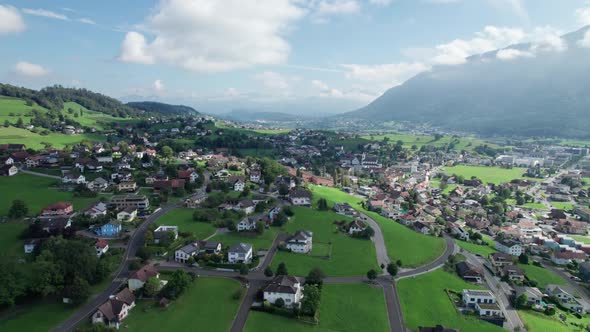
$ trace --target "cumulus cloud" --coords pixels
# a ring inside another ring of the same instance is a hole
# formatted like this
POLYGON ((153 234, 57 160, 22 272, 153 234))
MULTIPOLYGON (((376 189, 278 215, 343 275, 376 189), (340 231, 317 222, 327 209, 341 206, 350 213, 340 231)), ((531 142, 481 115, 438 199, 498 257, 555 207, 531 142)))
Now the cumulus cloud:
POLYGON ((261 0, 245 2, 241 0, 161 0, 153 15, 147 18, 142 26, 153 38, 148 41, 144 35, 136 31, 128 32, 122 44, 119 60, 126 62, 147 64, 156 63, 165 63, 179 66, 193 71, 206 72, 216 72, 248 67, 260 64, 277 64, 285 62, 290 52, 290 47, 284 37, 293 22, 303 16, 306 11, 289 0, 261 0))
POLYGON ((6 5, 0 5, 0 34, 13 33, 21 32, 25 30, 26 26, 22 17, 19 11, 14 7, 6 5))
POLYGON ((541 27, 535 28, 531 35, 532 42, 531 51, 536 53, 537 52, 562 52, 568 49, 567 42, 560 36, 562 32, 549 26, 541 27))
POLYGON ((365 81, 381 82, 385 84, 389 87, 401 84, 406 80, 414 76, 419 73, 429 69, 429 66, 419 62, 409 63, 404 62, 400 63, 371 65, 349 64, 343 64, 342 67, 348 70, 346 77, 350 79, 365 81))
POLYGON ((577 22, 584 26, 589 25, 590 25, 590 6, 586 7, 580 8, 575 11, 575 15, 577 22))
POLYGON ((23 11, 25 14, 44 17, 53 19, 64 20, 69 20, 69 18, 65 15, 54 12, 49 10, 43 9, 36 9, 24 8, 23 11))
POLYGON ((47 75, 50 72, 44 68, 40 65, 24 61, 21 61, 16 63, 15 68, 15 72, 19 75, 26 77, 39 77, 47 75))
POLYGON ((586 48, 590 48, 590 30, 587 30, 585 34, 583 39, 579 40, 576 44, 580 47, 586 48))
POLYGON ((507 49, 503 49, 497 52, 496 57, 501 60, 512 60, 520 58, 527 58, 534 57, 534 54, 531 52, 519 50, 517 49, 509 48, 507 49))
POLYGON ((289 79, 285 77, 279 73, 271 71, 265 71, 265 72, 255 75, 254 78, 257 81, 261 82, 262 84, 267 90, 279 92, 286 95, 289 91, 291 86, 289 82, 289 79))
POLYGON ((162 93, 165 89, 165 87, 162 81, 163 80, 158 79, 153 82, 153 88, 156 93, 162 93))

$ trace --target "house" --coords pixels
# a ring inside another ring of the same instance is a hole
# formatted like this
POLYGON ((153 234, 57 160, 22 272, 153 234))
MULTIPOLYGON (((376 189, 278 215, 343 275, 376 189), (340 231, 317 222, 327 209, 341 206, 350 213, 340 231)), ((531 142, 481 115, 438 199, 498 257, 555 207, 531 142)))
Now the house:
POLYGON ((188 208, 195 208, 199 206, 207 197, 207 195, 205 194, 197 194, 197 195, 187 198, 184 202, 184 206, 188 208))
POLYGON ((514 298, 516 299, 517 298, 523 294, 525 294, 527 298, 527 305, 533 306, 536 305, 540 305, 542 304, 544 295, 538 288, 534 287, 529 287, 515 286, 514 289, 514 298))
POLYGON ((502 312, 500 308, 497 303, 496 299, 494 295, 491 291, 487 290, 472 290, 464 289, 462 299, 463 303, 466 307, 474 309, 478 312, 479 316, 498 317, 502 317, 502 312))
POLYGON ((73 214, 74 210, 73 211, 73 206, 71 203, 59 202, 50 205, 44 208, 41 215, 42 217, 59 216, 65 216, 73 214))
POLYGON ((235 209, 243 212, 247 215, 254 213, 255 209, 256 206, 252 200, 242 200, 236 205, 235 209))
POLYGON ((122 230, 121 223, 121 222, 117 220, 118 221, 111 221, 99 227, 94 228, 94 232, 99 236, 110 237, 114 237, 118 235, 121 231, 122 230))
POLYGON ((117 220, 120 221, 132 222, 137 216, 138 211, 136 207, 128 206, 121 211, 117 213, 117 220))
POLYGON ((453 235, 457 238, 464 241, 469 241, 470 238, 469 233, 455 223, 449 221, 448 226, 452 235, 453 235))
POLYGON ((290 276, 276 276, 263 290, 263 299, 271 304, 275 304, 278 299, 282 299, 285 307, 290 308, 299 307, 303 296, 303 288, 300 281, 296 277, 290 276))
POLYGON ((133 192, 137 189, 137 185, 136 182, 132 181, 122 181, 124 182, 120 182, 117 186, 118 191, 122 191, 133 192))
POLYGON ((525 278, 525 274, 522 269, 515 265, 506 265, 502 267, 501 272, 501 276, 511 281, 523 282, 525 278))
POLYGON ((129 277, 127 281, 128 283, 128 288, 132 291, 142 288, 145 283, 149 279, 153 277, 159 278, 159 273, 153 265, 146 265, 138 270, 133 272, 129 277))
POLYGON ((93 191, 98 192, 103 191, 107 189, 109 184, 106 180, 101 177, 99 177, 95 179, 94 180, 87 183, 87 188, 93 191))
POLYGON ((3 176, 13 176, 17 174, 18 173, 18 169, 16 166, 12 165, 3 165, 0 169, 0 174, 3 176))
POLYGON ((186 181, 188 181, 190 183, 195 183, 199 176, 197 172, 193 170, 187 170, 185 171, 178 171, 178 178, 183 179, 186 181))
POLYGON ((578 215, 582 221, 590 222, 590 208, 583 206, 575 206, 573 210, 574 214, 578 215))
POLYGON ((467 262, 463 261, 456 264, 456 270, 460 277, 469 282, 480 283, 482 282, 484 278, 482 270, 467 262))
POLYGON ((47 233, 52 234, 61 234, 65 230, 71 226, 72 221, 70 216, 49 216, 36 220, 40 228, 47 233))
POLYGON ((357 211, 351 206, 347 203, 335 203, 333 209, 336 213, 346 216, 350 216, 351 217, 356 215, 357 211))
POLYGON ((507 239, 502 239, 495 242, 495 249, 501 252, 512 255, 513 256, 519 256, 524 253, 524 249, 522 245, 518 242, 513 240, 507 239))
POLYGON ((192 243, 186 245, 175 251, 175 261, 182 263, 186 263, 189 259, 197 254, 199 248, 197 243, 192 243))
POLYGON ((587 222, 565 219, 559 219, 555 228, 555 229, 561 232, 568 234, 573 234, 586 235, 587 233, 588 224, 587 222))
POLYGON ((511 255, 503 253, 494 253, 490 255, 490 262, 495 271, 501 271, 502 267, 505 266, 509 265, 513 265, 513 258, 511 255))
POLYGON ((228 262, 232 264, 244 263, 248 264, 252 262, 252 245, 247 243, 239 243, 232 246, 228 249, 228 262))
POLYGON ((356 233, 363 232, 367 227, 367 226, 364 221, 358 220, 353 220, 355 221, 351 221, 348 226, 348 233, 351 235, 356 233))
POLYGON ((239 232, 246 231, 252 231, 256 229, 256 220, 253 218, 245 217, 247 218, 243 218, 240 222, 238 222, 236 226, 236 230, 239 232))
POLYGON ((108 205, 117 209, 122 209, 130 206, 142 210, 149 208, 149 202, 148 198, 144 195, 138 195, 128 194, 126 195, 116 195, 111 198, 108 205))
POLYGON ((573 310, 579 312, 584 312, 584 306, 573 296, 571 291, 564 286, 557 285, 553 284, 550 284, 545 287, 545 293, 550 296, 556 298, 562 306, 568 309, 573 310))
POLYGON ((125 288, 115 295, 110 297, 106 302, 102 304, 92 316, 92 324, 104 324, 109 327, 119 329, 121 323, 128 315, 130 310, 135 307, 135 297, 129 288, 125 288))
POLYGON ((158 192, 164 190, 174 190, 182 188, 186 187, 185 186, 185 180, 183 179, 174 179, 170 180, 160 180, 154 181, 152 185, 154 190, 154 191, 158 192))
POLYGON ((239 176, 231 176, 228 178, 228 182, 233 186, 233 190, 239 192, 240 192, 244 191, 245 183, 245 181, 243 177, 239 176))
POLYGON ((80 173, 80 175, 69 173, 70 174, 65 174, 62 178, 62 183, 67 184, 86 184, 86 178, 82 175, 80 173))
POLYGON ((101 202, 97 202, 91 206, 84 211, 84 215, 90 216, 92 218, 96 218, 102 216, 106 216, 107 212, 107 206, 105 203, 101 202))
POLYGON ((292 189, 289 194, 289 198, 291 203, 296 206, 304 206, 311 207, 311 200, 312 196, 311 192, 301 188, 295 188, 297 189, 292 189))
POLYGON ((425 235, 431 234, 430 233, 431 231, 429 225, 423 222, 415 222, 413 225, 414 230, 425 235))
POLYGON ((564 251, 562 252, 553 252, 551 255, 551 261, 556 264, 559 265, 566 265, 572 262, 572 261, 576 261, 577 263, 581 263, 585 261, 587 257, 585 253, 581 252, 564 251))
POLYGON ((198 244, 199 250, 198 248, 198 253, 201 254, 218 254, 221 252, 222 248, 222 243, 217 241, 200 241, 198 244))
POLYGON ((261 171, 257 169, 255 170, 251 170, 249 174, 249 180, 254 183, 259 183, 261 180, 261 171))
POLYGON ((106 240, 102 239, 95 243, 95 248, 97 256, 99 257, 106 253, 107 252, 109 248, 108 243, 106 240))
POLYGON ((38 246, 39 244, 39 240, 33 239, 31 240, 29 240, 25 241, 24 246, 24 253, 27 254, 33 253, 38 246))
POLYGON ((310 231, 299 230, 293 235, 289 237, 286 241, 286 248, 292 252, 301 253, 307 253, 311 252, 312 248, 312 241, 313 233, 310 231))
POLYGON ((175 241, 178 237, 178 226, 163 226, 163 225, 156 228, 153 233, 154 235, 154 242, 155 244, 159 244, 164 237, 168 236, 169 233, 173 234, 172 237, 175 241))

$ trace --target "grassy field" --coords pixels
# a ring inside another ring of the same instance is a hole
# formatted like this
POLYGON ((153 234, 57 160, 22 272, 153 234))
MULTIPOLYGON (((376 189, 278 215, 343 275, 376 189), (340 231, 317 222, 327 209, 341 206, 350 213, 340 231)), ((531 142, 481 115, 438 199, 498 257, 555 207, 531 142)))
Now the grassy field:
POLYGON ((313 267, 321 267, 328 276, 364 276, 369 269, 379 269, 376 258, 375 248, 372 241, 353 238, 346 234, 339 231, 337 226, 332 223, 337 220, 352 220, 330 211, 319 211, 306 208, 294 208, 295 215, 285 226, 285 231, 291 234, 298 230, 308 230, 313 232, 313 244, 319 243, 323 244, 313 248, 310 255, 278 251, 271 265, 275 270, 279 263, 283 262, 288 266, 289 273, 304 277, 313 267), (327 259, 313 256, 325 255, 326 244, 332 244, 331 258, 327 259))
POLYGON ((321 332, 348 331, 389 331, 389 324, 384 297, 382 289, 363 284, 325 284, 322 291, 322 296, 319 313, 320 323, 316 326, 305 324, 293 319, 261 312, 251 311, 245 328, 246 332, 266 331, 270 332, 313 331, 321 332))
POLYGON ((274 227, 270 227, 261 235, 256 234, 252 233, 248 233, 240 232, 241 233, 234 232, 226 234, 218 234, 211 239, 222 242, 224 247, 233 245, 241 242, 248 243, 252 244, 254 248, 254 252, 261 249, 269 249, 281 229, 274 227))
POLYGON ((178 226, 180 232, 192 232, 199 240, 207 237, 213 234, 217 230, 211 223, 197 222, 192 219, 194 209, 177 208, 170 211, 157 220, 156 224, 161 225, 178 226))
POLYGON ((440 147, 455 141, 455 150, 467 150, 472 151, 477 146, 486 144, 491 147, 498 148, 497 145, 490 143, 471 137, 454 138, 449 136, 445 136, 436 142, 434 136, 424 136, 405 134, 386 134, 388 135, 364 136, 362 138, 381 141, 385 138, 388 138, 390 144, 395 144, 399 141, 403 142, 404 147, 409 148, 415 145, 418 149, 425 145, 440 147))
POLYGON ((505 331, 499 327, 472 317, 464 316, 457 311, 450 299, 446 294, 445 289, 449 289, 460 293, 463 289, 478 289, 480 287, 467 283, 454 274, 451 274, 439 269, 433 272, 415 277, 403 279, 398 282, 398 291, 404 319, 406 326, 412 329, 417 329, 418 326, 433 326, 440 324, 450 328, 454 328, 464 331, 475 331, 482 332, 505 331))
POLYGON ((506 202, 509 204, 516 205, 520 207, 532 209, 544 210, 548 210, 547 209, 544 204, 540 203, 531 203, 529 202, 522 205, 517 205, 516 200, 517 199, 506 199, 506 202))
POLYGON ((482 245, 471 242, 468 242, 459 240, 455 240, 455 241, 462 249, 467 251, 471 253, 480 255, 484 257, 488 257, 489 255, 494 253, 498 251, 494 249, 494 246, 492 242, 491 244, 486 242, 485 245, 483 243, 482 245))
POLYGON ((526 179, 521 176, 525 173, 526 169, 520 168, 505 169, 497 167, 473 166, 465 165, 457 165, 459 166, 447 167, 443 171, 450 176, 454 174, 462 176, 466 179, 470 179, 473 175, 484 182, 482 183, 491 183, 498 184, 508 182, 514 179, 526 179))
POLYGON ((582 236, 569 236, 571 237, 575 240, 582 243, 589 244, 590 244, 590 237, 582 236))
POLYGON ((63 107, 62 112, 65 116, 69 117, 70 119, 79 123, 83 126, 93 127, 99 130, 105 129, 103 125, 107 122, 116 122, 129 121, 129 119, 119 118, 114 117, 108 114, 93 111, 86 108, 74 102, 65 102, 63 107), (68 113, 68 109, 72 108, 76 113, 80 114, 79 110, 82 110, 82 115, 77 117, 74 116, 68 113))
POLYGON ((554 208, 563 210, 567 211, 572 210, 575 204, 571 203, 563 202, 551 202, 551 204, 554 208))
POLYGON ((58 302, 53 302, 49 300, 18 308, 13 311, 4 313, 0 318, 0 331, 20 331, 43 332, 49 331, 58 324, 68 318, 77 308, 73 306, 66 305, 58 302))
POLYGON ((549 284, 565 285, 565 281, 559 276, 550 270, 532 265, 527 265, 519 264, 518 267, 522 268, 528 278, 534 280, 538 282, 538 286, 541 290, 549 284))
POLYGON ((83 141, 102 142, 106 141, 106 137, 98 134, 85 134, 67 135, 59 133, 52 133, 46 136, 35 133, 28 130, 12 127, 4 128, 6 127, 0 127, 0 144, 25 144, 27 148, 40 149, 45 147, 42 143, 50 143, 53 148, 62 148, 66 146, 78 143, 83 141))
POLYGON ((24 256, 23 247, 23 241, 19 239, 19 235, 28 227, 28 223, 21 221, 8 221, 10 222, 0 223, 0 256, 24 256))
POLYGON ((568 313, 558 310, 558 312, 563 314, 567 317, 565 323, 559 320, 559 315, 549 316, 532 311, 523 311, 519 310, 518 313, 528 331, 531 332, 544 332, 548 331, 555 332, 581 332, 588 331, 584 328, 590 323, 590 318, 587 316, 580 319, 568 313))
POLYGON ((8 212, 13 200, 20 199, 24 201, 29 209, 29 215, 35 215, 41 212, 42 208, 50 204, 62 201, 73 203, 75 211, 87 207, 94 202, 98 201, 98 198, 86 198, 74 197, 73 193, 47 188, 56 183, 57 180, 20 173, 11 177, 0 177, 0 207, 0 216, 5 216, 8 212))
POLYGON ((33 109, 36 109, 43 112, 48 110, 44 108, 35 103, 31 106, 27 106, 25 101, 21 99, 3 96, 0 96, 0 122, 2 126, 7 119, 11 124, 15 124, 19 117, 24 121, 22 122, 26 124, 30 123, 30 117, 24 116, 28 113, 33 109), (9 115, 13 113, 13 116, 9 115))
MULTIPOLYGON (((433 179, 431 180, 430 180, 429 184, 431 188, 435 188, 440 189, 440 183, 441 183, 440 179, 433 179)), ((443 194, 448 194, 452 191, 457 187, 457 185, 451 184, 450 185, 448 184, 446 188, 443 190, 442 191, 443 194)))
POLYGON ((161 309, 148 300, 140 300, 123 324, 126 330, 147 332, 154 331, 185 331, 189 330, 210 331, 229 331, 241 301, 233 299, 231 295, 242 287, 237 281, 223 278, 207 278, 203 277, 196 280, 189 290, 165 309, 161 309))
MULTIPOLYGON (((416 232, 390 219, 381 216, 373 212, 363 211, 372 218, 379 224, 383 234, 388 253, 389 258, 393 261, 401 260, 404 267, 416 267, 427 263, 437 258, 444 252, 445 244, 443 239, 430 236, 426 236, 416 232)), ((363 210, 361 206, 359 205, 362 199, 345 193, 335 188, 331 188, 315 186, 311 186, 314 196, 314 201, 322 197, 326 199, 331 205, 336 202, 346 202, 359 210, 363 210)))

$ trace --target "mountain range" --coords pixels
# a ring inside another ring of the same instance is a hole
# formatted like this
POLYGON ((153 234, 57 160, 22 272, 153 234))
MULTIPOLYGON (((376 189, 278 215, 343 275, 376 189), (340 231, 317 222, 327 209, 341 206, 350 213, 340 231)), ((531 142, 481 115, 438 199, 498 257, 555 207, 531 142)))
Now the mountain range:
POLYGON ((450 66, 437 66, 412 78, 401 85, 390 89, 370 104, 358 110, 340 115, 346 118, 380 121, 406 121, 425 122, 443 128, 473 132, 488 136, 497 135, 531 136, 590 137, 590 58, 590 48, 584 48, 581 42, 589 30, 590 26, 562 36, 563 48, 559 50, 550 50, 531 44, 520 44, 468 58, 465 64, 450 66))

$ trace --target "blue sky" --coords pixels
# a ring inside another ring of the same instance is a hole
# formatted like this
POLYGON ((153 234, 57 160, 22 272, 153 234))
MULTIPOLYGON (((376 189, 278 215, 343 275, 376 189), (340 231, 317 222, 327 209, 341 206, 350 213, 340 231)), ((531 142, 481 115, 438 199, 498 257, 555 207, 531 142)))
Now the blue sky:
POLYGON ((0 42, 2 53, 0 60, 0 81, 37 88, 53 84, 83 87, 124 99, 153 99, 190 104, 206 111, 222 111, 234 108, 266 108, 277 111, 298 106, 315 110, 324 108, 326 112, 345 111, 363 106, 388 89, 436 65, 459 65, 467 56, 522 42, 554 45, 557 36, 590 24, 590 3, 582 0, 251 0, 212 0, 112 1, 32 0, 0 1, 0 42))

